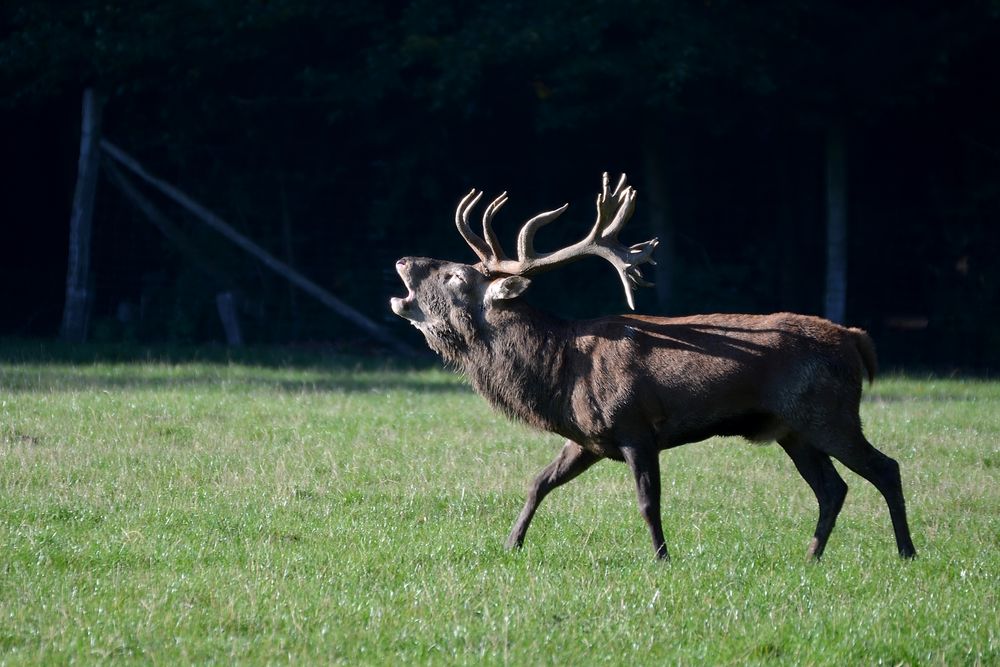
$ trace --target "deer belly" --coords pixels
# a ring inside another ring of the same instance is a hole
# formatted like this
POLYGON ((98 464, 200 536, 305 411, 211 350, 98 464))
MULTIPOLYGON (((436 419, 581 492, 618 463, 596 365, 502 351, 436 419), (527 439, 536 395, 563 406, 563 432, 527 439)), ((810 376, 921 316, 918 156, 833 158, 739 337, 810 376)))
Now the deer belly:
POLYGON ((788 427, 783 421, 770 413, 753 411, 744 413, 717 418, 698 423, 682 423, 663 430, 660 434, 661 445, 665 447, 673 447, 689 443, 698 442, 714 436, 741 436, 753 442, 766 443, 777 439, 788 433, 788 427))

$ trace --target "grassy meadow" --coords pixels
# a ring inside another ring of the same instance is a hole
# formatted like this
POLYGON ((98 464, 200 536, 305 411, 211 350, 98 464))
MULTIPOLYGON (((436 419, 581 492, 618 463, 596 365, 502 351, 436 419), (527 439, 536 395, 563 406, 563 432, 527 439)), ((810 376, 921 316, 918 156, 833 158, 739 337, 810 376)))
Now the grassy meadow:
POLYGON ((885 504, 872 486, 840 467, 850 491, 822 563, 810 563, 803 557, 816 520, 815 499, 780 448, 720 438, 663 453, 663 512, 671 563, 655 563, 626 466, 606 461, 554 493, 541 505, 522 552, 506 553, 501 545, 524 499, 526 483, 558 451, 561 439, 509 423, 494 413, 458 377, 434 365, 410 368, 374 360, 268 351, 229 358, 225 352, 107 354, 96 347, 72 352, 9 344, 0 350, 0 664, 98 663, 545 664, 741 665, 745 664, 1000 665, 1000 382, 964 379, 883 376, 866 392, 863 410, 869 440, 900 461, 918 559, 905 563, 897 557, 885 504))

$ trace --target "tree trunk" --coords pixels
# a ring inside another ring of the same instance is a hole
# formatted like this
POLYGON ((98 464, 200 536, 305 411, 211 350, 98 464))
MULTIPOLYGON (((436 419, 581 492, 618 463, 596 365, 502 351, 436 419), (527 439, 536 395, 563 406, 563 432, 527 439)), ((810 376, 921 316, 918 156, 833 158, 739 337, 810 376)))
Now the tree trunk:
POLYGON ((672 307, 673 279, 672 275, 674 248, 673 222, 669 210, 668 186, 666 169, 662 155, 662 142, 656 140, 659 136, 659 131, 650 131, 643 142, 644 186, 649 195, 646 201, 645 207, 652 232, 660 241, 655 253, 654 286, 656 292, 659 314, 669 314, 672 307))
POLYGON ((90 290, 90 266, 92 223, 98 176, 100 128, 103 102, 91 87, 83 92, 81 136, 77 178, 70 223, 66 293, 60 336, 64 341, 78 343, 86 341, 92 297, 90 290))
POLYGON ((847 284, 847 220, 846 131, 842 123, 834 123, 827 129, 826 146, 826 213, 827 220, 826 249, 826 273, 824 314, 826 318, 838 323, 843 323, 845 319, 847 284))

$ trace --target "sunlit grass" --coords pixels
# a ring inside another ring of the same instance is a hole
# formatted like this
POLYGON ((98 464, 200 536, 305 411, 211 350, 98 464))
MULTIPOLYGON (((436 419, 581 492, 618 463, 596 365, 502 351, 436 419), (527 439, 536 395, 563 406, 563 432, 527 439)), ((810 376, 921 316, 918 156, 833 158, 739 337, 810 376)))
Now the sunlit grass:
POLYGON ((719 439, 662 453, 665 523, 672 562, 655 563, 625 466, 604 462, 545 501, 520 553, 505 553, 500 546, 521 504, 526 483, 558 450, 560 439, 513 425, 496 415, 455 376, 434 367, 413 370, 336 357, 165 360, 57 361, 7 355, 0 374, 0 662, 253 662, 614 664, 998 664, 1000 655, 997 591, 1000 583, 1000 382, 886 377, 867 390, 863 411, 869 439, 901 462, 918 560, 898 560, 883 500, 871 486, 845 470, 850 492, 822 564, 806 563, 805 548, 815 521, 815 500, 779 448, 719 439))

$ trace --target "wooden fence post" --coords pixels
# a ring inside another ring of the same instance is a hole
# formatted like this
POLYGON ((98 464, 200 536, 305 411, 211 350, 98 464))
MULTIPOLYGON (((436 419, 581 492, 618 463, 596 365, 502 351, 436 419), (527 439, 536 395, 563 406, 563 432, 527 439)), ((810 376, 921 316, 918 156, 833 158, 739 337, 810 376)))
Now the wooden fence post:
POLYGON ((77 178, 70 221, 69 244, 66 293, 60 336, 64 341, 77 343, 86 341, 92 297, 90 290, 90 257, 93 213, 98 178, 100 129, 103 102, 93 88, 87 88, 83 94, 81 134, 77 178))
POLYGON ((216 296, 216 303, 218 312, 221 320, 228 345, 234 347, 240 347, 243 343, 243 339, 235 305, 235 300, 232 292, 227 291, 225 292, 219 292, 216 296))

